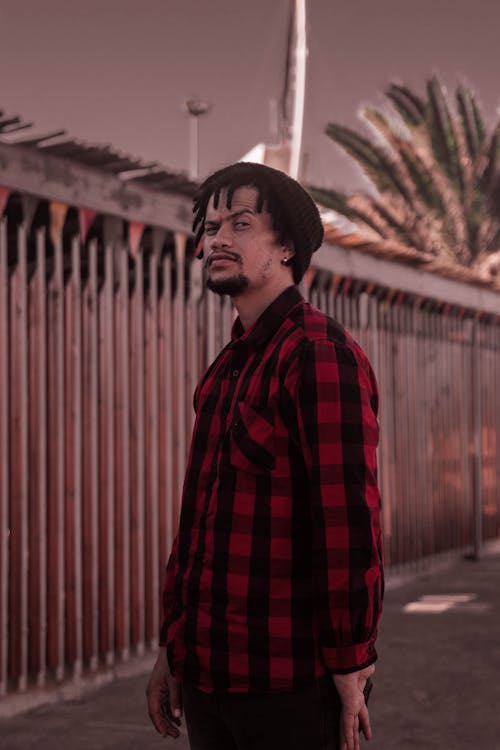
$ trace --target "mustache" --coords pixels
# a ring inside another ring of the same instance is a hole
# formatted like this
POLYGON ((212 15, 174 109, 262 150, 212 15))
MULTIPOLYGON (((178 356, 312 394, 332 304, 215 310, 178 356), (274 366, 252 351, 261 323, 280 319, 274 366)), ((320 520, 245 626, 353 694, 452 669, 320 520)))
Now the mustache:
POLYGON ((207 258, 205 262, 205 267, 208 268, 212 261, 214 255, 222 255, 227 257, 237 262, 241 262, 241 257, 239 254, 229 251, 225 250, 220 252, 216 251, 212 252, 207 258))

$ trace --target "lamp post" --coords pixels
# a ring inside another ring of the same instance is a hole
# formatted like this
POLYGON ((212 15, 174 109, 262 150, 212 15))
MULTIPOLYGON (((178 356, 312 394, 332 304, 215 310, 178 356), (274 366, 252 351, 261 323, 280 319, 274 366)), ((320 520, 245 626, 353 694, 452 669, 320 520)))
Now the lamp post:
POLYGON ((203 100, 197 97, 190 97, 185 101, 186 108, 189 114, 190 120, 189 176, 193 180, 198 179, 199 153, 199 118, 210 111, 211 107, 211 103, 203 100))

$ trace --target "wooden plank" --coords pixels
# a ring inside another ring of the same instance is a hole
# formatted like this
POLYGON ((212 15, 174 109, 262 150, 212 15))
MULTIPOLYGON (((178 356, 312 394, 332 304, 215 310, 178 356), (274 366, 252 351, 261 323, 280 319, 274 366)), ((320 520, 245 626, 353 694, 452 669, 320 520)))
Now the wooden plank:
POLYGON ((98 467, 99 435, 98 406, 98 325, 97 258, 98 248, 96 240, 91 240, 88 250, 88 279, 82 295, 82 411, 83 437, 82 454, 83 460, 82 495, 82 526, 83 532, 82 549, 83 657, 85 666, 92 671, 97 670, 99 662, 99 568, 101 563, 99 555, 98 509, 99 495, 98 467))
POLYGON ((37 687, 42 687, 46 680, 47 559, 47 441, 46 437, 47 425, 46 291, 45 238, 45 228, 41 227, 35 234, 36 257, 35 266, 29 285, 29 462, 30 470, 28 474, 30 506, 29 521, 29 604, 28 608, 29 648, 29 672, 35 675, 37 687))
POLYGON ((205 295, 206 305, 206 322, 207 328, 206 332, 207 336, 207 341, 205 365, 207 368, 214 359, 217 353, 216 348, 216 305, 217 301, 214 293, 209 292, 205 295))
POLYGON ((173 337, 172 331, 173 323, 171 276, 172 271, 171 254, 165 254, 162 259, 162 270, 163 288, 160 301, 159 323, 160 351, 159 365, 160 369, 159 383, 160 389, 159 403, 160 423, 159 431, 160 449, 160 512, 159 516, 160 540, 159 556, 161 561, 165 566, 172 544, 175 531, 173 527, 174 512, 173 481, 174 466, 173 443, 173 337))
POLYGON ((74 546, 73 552, 74 562, 74 602, 75 634, 73 674, 78 679, 82 672, 83 666, 83 606, 82 535, 83 530, 82 517, 82 426, 82 300, 80 259, 81 255, 80 237, 74 236, 71 242, 72 270, 71 283, 73 307, 73 327, 71 339, 73 362, 72 400, 73 404, 73 454, 72 458, 73 468, 73 497, 74 515, 73 520, 74 526, 73 530, 74 546))
POLYGON ((119 281, 115 309, 115 333, 116 383, 115 416, 115 525, 116 617, 116 646, 123 662, 130 658, 130 467, 130 429, 129 326, 129 282, 128 251, 125 244, 119 243, 117 248, 119 281))
POLYGON ((427 462, 426 458, 428 434, 425 421, 425 416, 428 410, 427 395, 424 327, 423 314, 419 304, 414 304, 412 313, 413 321, 414 357, 413 363, 415 423, 415 446, 414 465, 416 486, 419 503, 419 524, 424 531, 419 535, 418 544, 419 557, 424 558, 426 554, 426 537, 430 532, 428 519, 427 462))
MULTIPOLYGON (((64 601, 65 663, 68 667, 68 672, 73 671, 76 660, 76 587, 75 528, 76 519, 75 506, 75 417, 75 393, 74 389, 75 375, 74 339, 75 333, 75 318, 76 314, 72 280, 71 277, 64 287, 64 391, 65 397, 63 406, 65 431, 64 452, 64 546, 65 553, 64 566, 64 578, 65 594, 64 601)), ((72 263, 73 259, 70 254, 71 269, 66 268, 72 276, 73 271, 72 263)))
MULTIPOLYGON (((236 317, 236 310, 231 299, 226 295, 223 300, 222 315, 222 346, 224 346, 230 341, 232 326, 236 317)), ((197 374, 201 376, 201 373, 197 374)))
POLYGON ((443 443, 446 433, 446 395, 444 391, 446 380, 446 343, 444 339, 443 321, 438 311, 433 314, 434 322, 434 339, 436 346, 436 377, 437 381, 436 398, 436 428, 434 432, 434 451, 436 458, 436 481, 437 487, 435 511, 435 521, 437 525, 437 540, 439 547, 439 552, 444 553, 449 549, 449 523, 446 517, 446 490, 443 473, 445 453, 443 443))
POLYGON ((131 470, 131 623, 132 641, 139 656, 145 652, 145 617, 144 612, 145 590, 144 525, 145 481, 144 420, 144 278, 142 253, 138 253, 135 262, 135 286, 130 304, 131 318, 131 432, 130 450, 131 454, 130 464, 131 470))
POLYGON ((465 552, 470 551, 470 541, 469 537, 470 521, 469 515, 470 511, 470 499, 471 493, 468 454, 468 439, 470 431, 468 414, 470 409, 470 371, 469 367, 470 357, 467 353, 469 344, 466 339, 464 319, 461 317, 458 322, 458 362, 457 366, 460 372, 460 386, 461 394, 460 398, 462 406, 459 411, 460 431, 460 465, 461 487, 461 508, 462 544, 465 552))
POLYGON ((104 259, 104 277, 99 294, 99 444, 99 544, 100 556, 99 585, 99 626, 100 654, 107 666, 112 666, 114 662, 115 607, 114 508, 115 504, 114 491, 114 345, 113 318, 114 274, 114 243, 105 230, 104 259))
POLYGON ((461 410, 462 426, 462 446, 461 457, 462 467, 461 471, 463 491, 465 536, 464 543, 468 549, 472 550, 472 531, 473 527, 472 518, 472 504, 469 500, 473 495, 471 458, 470 453, 470 446, 472 442, 473 419, 472 410, 472 372, 473 368, 472 349, 473 323, 470 318, 462 321, 462 328, 461 367, 463 374, 463 406, 461 410))
POLYGON ((28 322, 26 230, 22 224, 17 227, 17 265, 11 277, 10 316, 11 330, 10 371, 11 390, 10 455, 11 459, 10 474, 10 525, 11 547, 10 582, 10 677, 16 682, 18 691, 25 691, 27 686, 28 640, 28 434, 28 322))
POLYGON ((409 479, 414 488, 416 533, 413 534, 415 554, 419 568, 423 555, 423 534, 418 533, 418 530, 424 527, 423 510, 424 506, 423 497, 422 474, 423 453, 424 445, 421 426, 421 415, 423 408, 423 395, 421 387, 418 330, 418 309, 413 301, 407 312, 407 319, 409 338, 408 385, 409 389, 408 398, 411 416, 410 443, 413 447, 410 453, 411 472, 409 479))
POLYGON ((379 450, 380 462, 380 485, 382 493, 382 524, 386 559, 388 564, 392 563, 394 555, 393 513, 394 495, 393 489, 394 463, 395 459, 393 443, 394 431, 393 409, 394 403, 392 388, 392 382, 393 362, 390 336, 387 323, 388 308, 385 303, 377 301, 377 312, 380 349, 379 365, 377 374, 380 394, 380 411, 379 415, 380 431, 380 446, 379 450))
MULTIPOLYGON (((190 437, 194 425, 195 415, 192 404, 192 400, 200 375, 201 365, 199 357, 199 342, 200 332, 198 323, 199 323, 200 308, 203 292, 203 273, 202 264, 197 260, 193 260, 190 265, 190 292, 188 306, 189 315, 188 324, 189 329, 188 338, 189 345, 187 375, 188 379, 187 388, 187 413, 188 419, 187 432, 190 437)), ((229 335, 227 331, 227 320, 225 319, 226 328, 224 334, 229 341, 229 335)))
POLYGON ((161 249, 161 237, 155 237, 154 247, 148 258, 148 287, 145 307, 146 381, 146 454, 147 459, 145 516, 146 532, 145 536, 146 548, 146 577, 147 585, 145 605, 146 609, 146 618, 145 627, 147 644, 154 648, 157 644, 159 620, 159 532, 158 524, 159 512, 159 466, 158 443, 159 424, 158 373, 158 262, 161 249))
MULTIPOLYGON (((493 406, 492 410, 493 422, 493 431, 492 438, 494 445, 491 460, 493 461, 492 482, 493 488, 498 488, 500 485, 500 397, 498 388, 494 385, 500 383, 500 325, 497 325, 491 328, 490 334, 493 364, 490 375, 493 394, 493 406)), ((495 516, 496 520, 495 533, 497 537, 500 536, 500 500, 499 493, 494 490, 493 490, 496 501, 495 516)))
POLYGON ((174 448, 176 459, 176 469, 175 474, 176 480, 174 512, 174 527, 177 528, 186 460, 187 433, 186 426, 186 345, 185 332, 185 303, 184 274, 186 247, 186 235, 182 233, 175 233, 175 250, 177 285, 174 303, 174 379, 176 412, 177 420, 174 426, 174 448))
POLYGON ((44 226, 38 230, 36 239, 37 265, 39 275, 38 290, 39 334, 38 363, 38 424, 39 428, 37 439, 39 452, 38 493, 40 525, 39 556, 39 572, 40 620, 41 626, 39 650, 39 670, 37 678, 37 686, 43 686, 46 680, 47 630, 44 625, 47 617, 47 458, 47 431, 48 427, 47 408, 47 300, 46 257, 46 232, 44 226))
POLYGON ((473 435, 473 526, 474 530, 473 543, 473 554, 475 559, 480 559, 482 553, 483 531, 482 463, 483 404, 481 383, 482 377, 482 358, 480 333, 481 329, 480 320, 474 320, 472 350, 473 359, 472 374, 472 395, 473 435))
POLYGON ((48 377, 48 497, 47 509, 48 517, 48 582, 47 601, 48 605, 47 642, 48 666, 51 670, 56 681, 62 681, 64 676, 64 597, 65 593, 64 572, 64 456, 65 430, 63 406, 64 402, 64 321, 63 298, 64 291, 62 238, 60 234, 55 238, 54 249, 54 269, 49 284, 48 322, 47 331, 49 372, 48 377))
POLYGON ((395 427, 397 434, 397 461, 398 483, 399 489, 397 494, 398 504, 399 534, 399 558, 402 563, 408 563, 411 558, 412 542, 412 490, 408 485, 407 479, 409 470, 409 452, 411 448, 409 444, 407 362, 408 353, 406 324, 404 307, 396 302, 393 312, 398 342, 397 366, 395 387, 396 399, 396 422, 395 427), (409 497, 409 502, 403 502, 405 497, 409 497))
POLYGON ((7 691, 8 675, 8 652, 9 646, 8 623, 9 619, 8 605, 9 561, 10 557, 9 520, 9 467, 10 463, 9 448, 9 298, 7 246, 7 219, 0 219, 0 697, 5 696, 7 691))

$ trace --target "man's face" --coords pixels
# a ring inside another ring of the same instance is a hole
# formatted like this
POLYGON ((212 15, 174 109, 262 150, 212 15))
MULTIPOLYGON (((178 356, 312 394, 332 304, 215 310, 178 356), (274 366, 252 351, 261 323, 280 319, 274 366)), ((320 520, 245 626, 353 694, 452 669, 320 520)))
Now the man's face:
POLYGON ((230 210, 226 207, 227 197, 226 191, 221 191, 218 208, 214 207, 212 196, 206 210, 203 251, 208 275, 207 287, 220 294, 228 294, 234 297, 264 288, 284 269, 281 263, 284 248, 278 242, 272 226, 271 216, 265 208, 259 214, 256 210, 258 194, 254 187, 242 187, 235 190, 230 210))

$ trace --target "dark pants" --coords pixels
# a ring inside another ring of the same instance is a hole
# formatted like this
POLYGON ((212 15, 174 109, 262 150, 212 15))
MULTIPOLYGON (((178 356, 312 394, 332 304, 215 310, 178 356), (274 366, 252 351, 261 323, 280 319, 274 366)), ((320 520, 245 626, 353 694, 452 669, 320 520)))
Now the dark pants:
POLYGON ((340 700, 331 677, 326 676, 312 686, 293 691, 262 694, 242 693, 205 693, 185 685, 183 687, 183 703, 191 750, 305 750, 339 750, 339 736, 340 700))

